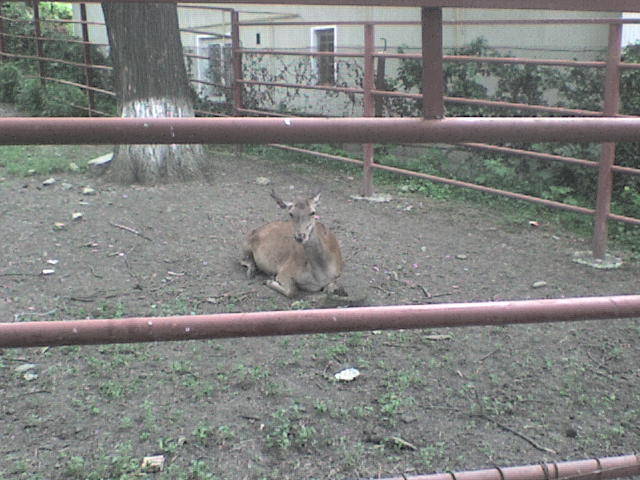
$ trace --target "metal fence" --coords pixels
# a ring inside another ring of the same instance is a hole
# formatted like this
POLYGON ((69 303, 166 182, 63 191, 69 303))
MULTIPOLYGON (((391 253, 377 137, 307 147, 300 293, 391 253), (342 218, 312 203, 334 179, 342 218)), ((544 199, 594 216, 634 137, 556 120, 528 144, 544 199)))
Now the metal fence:
MULTIPOLYGON (((581 66, 607 68, 604 112, 585 112, 585 118, 443 118, 445 100, 442 79, 442 9, 429 7, 422 9, 424 84, 423 119, 373 118, 376 96, 398 94, 375 89, 373 61, 385 54, 375 54, 372 41, 375 24, 364 23, 364 60, 366 72, 363 87, 355 92, 364 95, 364 118, 329 119, 309 118, 221 118, 175 119, 58 118, 0 119, 0 144, 149 143, 298 143, 347 141, 367 144, 364 161, 346 160, 364 164, 365 191, 371 193, 371 169, 378 168, 477 189, 491 189, 374 164, 372 142, 449 143, 504 141, 520 139, 543 141, 603 141, 603 154, 599 165, 599 186, 596 210, 556 204, 550 205, 596 216, 594 254, 605 255, 607 218, 638 224, 638 219, 618 218, 610 213, 611 175, 614 170, 612 142, 637 140, 640 133, 640 118, 610 118, 617 116, 618 79, 621 68, 640 68, 636 65, 620 65, 620 22, 611 23, 608 62, 581 66)), ((640 295, 629 296, 510 302, 379 307, 278 312, 260 312, 203 316, 85 320, 50 322, 0 323, 0 347, 11 347, 218 338, 364 330, 478 325, 633 318, 640 318, 640 295)), ((619 457, 475 472, 451 473, 414 478, 427 480, 496 479, 610 478, 640 474, 640 462, 637 456, 619 457)), ((238 13, 231 10, 234 74, 234 106, 237 113, 246 113, 242 101, 242 86, 249 83, 241 77, 242 56, 250 53, 240 47, 238 13)), ((87 72, 85 89, 92 92, 90 70, 97 68, 86 55, 85 62, 77 66, 87 72)), ((35 42, 38 52, 30 58, 43 65, 46 61, 38 44, 44 41, 36 27, 35 42)), ((0 57, 16 57, 4 50, 2 26, 0 22, 0 57)), ((511 192, 493 191, 500 194, 547 204, 543 199, 524 198, 511 192)), ((615 172, 637 174, 638 170, 618 168, 615 172)), ((448 61, 479 61, 471 58, 444 58, 448 61)), ((43 81, 56 81, 45 76, 43 68, 40 77, 43 81)), ((522 59, 492 59, 490 61, 518 61, 522 59)), ((516 105, 516 108, 531 109, 536 107, 516 105)), ((477 148, 490 149, 496 148, 482 144, 477 148)), ((541 155, 527 152, 510 152, 527 155, 541 155)), ((557 158, 562 161, 584 162, 557 158)), ((452 101, 479 101, 456 99, 452 101)))
MULTIPOLYGON (((440 9, 423 10, 422 22, 241 22, 238 10, 200 5, 185 7, 220 10, 229 16, 231 56, 232 84, 206 82, 201 79, 191 79, 196 84, 204 84, 228 91, 232 101, 234 115, 291 116, 244 107, 245 88, 255 86, 319 90, 361 95, 363 99, 362 118, 374 117, 381 112, 375 106, 382 97, 397 97, 423 101, 423 117, 437 119, 444 117, 447 103, 526 111, 536 114, 582 117, 619 117, 620 76, 621 70, 640 69, 640 64, 620 62, 622 24, 639 22, 638 20, 566 19, 443 22, 440 9), (605 69, 603 112, 445 96, 442 81, 443 62, 475 62, 605 69), (539 23, 565 25, 601 23, 609 25, 607 61, 582 61, 442 55, 442 27, 448 25, 529 25, 539 23), (364 74, 361 87, 342 87, 304 83, 262 82, 243 78, 243 58, 256 54, 271 56, 293 55, 314 58, 325 56, 361 58, 364 64, 364 74), (305 25, 326 25, 362 26, 364 52, 331 53, 302 50, 242 49, 240 39, 241 28, 254 26, 287 27, 305 25), (383 90, 384 80, 380 73, 386 59, 407 59, 422 60, 425 67, 423 80, 425 95, 383 90), (423 54, 408 54, 376 52, 374 40, 376 25, 414 26, 423 24, 423 54)), ((593 257, 601 260, 607 251, 607 223, 609 219, 640 226, 640 219, 611 213, 612 174, 640 175, 640 169, 615 165, 615 145, 613 137, 600 139, 581 133, 571 140, 566 136, 556 139, 536 137, 535 141, 602 141, 600 162, 487 144, 488 137, 471 140, 464 135, 453 139, 412 138, 407 141, 419 143, 448 141, 472 149, 581 166, 598 170, 598 185, 594 201, 595 208, 583 207, 528 195, 384 165, 375 162, 373 143, 364 143, 362 159, 323 154, 307 149, 272 143, 265 138, 258 141, 280 148, 362 165, 363 170, 362 193, 366 196, 373 195, 373 171, 377 169, 525 201, 594 217, 593 242, 593 257)), ((40 80, 69 84, 85 89, 88 99, 88 115, 100 115, 95 106, 95 94, 114 94, 92 86, 93 71, 108 70, 112 67, 92 63, 89 35, 88 25, 100 25, 100 22, 88 22, 85 4, 80 4, 81 20, 41 20, 37 0, 34 4, 34 56, 14 54, 5 50, 3 24, 11 19, 0 16, 0 59, 25 59, 37 62, 40 80), (49 39, 42 36, 41 23, 45 22, 78 23, 82 26, 82 42, 84 49, 84 64, 44 57, 42 44, 49 39), (61 62, 84 69, 85 83, 80 84, 47 77, 45 64, 49 62, 61 62)), ((206 56, 186 52, 186 58, 192 60, 207 60, 206 56)), ((211 32, 184 28, 185 33, 207 33, 211 32)), ((5 144, 16 140, 4 135, 0 141, 5 144)), ((498 136, 493 141, 509 140, 504 136, 498 136)), ((337 137, 330 137, 326 142, 338 142, 337 137)), ((514 130, 520 120, 513 119, 514 130)), ((204 115, 213 115, 207 111, 198 111, 204 115)), ((281 134, 276 142, 285 142, 281 134)), ((570 125, 580 125, 576 118, 570 125)), ((370 123, 382 127, 384 123, 370 123)), ((295 142, 306 142, 304 137, 295 142)), ((484 122, 478 121, 472 129, 484 122)), ((637 140, 632 136, 625 141, 637 140)))

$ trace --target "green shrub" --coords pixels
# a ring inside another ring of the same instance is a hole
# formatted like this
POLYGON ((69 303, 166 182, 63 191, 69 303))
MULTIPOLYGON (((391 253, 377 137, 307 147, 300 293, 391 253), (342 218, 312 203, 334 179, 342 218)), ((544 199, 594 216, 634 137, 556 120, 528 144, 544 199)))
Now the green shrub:
POLYGON ((86 116, 86 111, 79 107, 86 107, 87 101, 86 97, 82 89, 68 85, 49 82, 44 86, 36 79, 29 79, 21 87, 16 99, 16 103, 19 108, 32 116, 56 117, 75 116, 86 116))
POLYGON ((22 75, 19 69, 15 66, 11 64, 2 64, 0 67, 0 101, 10 103, 14 103, 22 80, 22 75))
POLYGON ((18 108, 32 116, 43 116, 46 92, 40 81, 35 79, 28 79, 21 86, 18 94, 16 98, 16 104, 18 108))
POLYGON ((87 111, 77 107, 86 107, 87 103, 87 98, 83 90, 77 87, 69 85, 53 83, 48 83, 46 87, 46 93, 44 101, 44 105, 43 116, 59 117, 78 116, 87 116, 87 111))

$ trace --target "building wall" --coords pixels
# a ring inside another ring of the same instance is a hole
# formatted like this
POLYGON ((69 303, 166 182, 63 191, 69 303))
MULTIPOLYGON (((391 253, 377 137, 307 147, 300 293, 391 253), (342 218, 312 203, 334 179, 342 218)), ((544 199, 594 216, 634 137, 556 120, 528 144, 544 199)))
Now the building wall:
MULTIPOLYGON (((444 26, 444 44, 446 48, 460 47, 481 36, 487 39, 489 45, 518 53, 525 52, 532 58, 547 58, 560 56, 564 58, 592 59, 606 47, 608 28, 604 25, 585 25, 491 26, 464 25, 460 26, 444 26)), ((241 21, 329 21, 333 20, 376 21, 417 21, 421 18, 419 8, 395 7, 360 7, 281 5, 265 5, 238 4, 241 21)), ((528 10, 489 10, 457 9, 444 9, 444 21, 499 19, 602 18, 617 18, 619 14, 600 12, 575 12, 528 10)), ((310 48, 310 27, 252 27, 241 28, 243 46, 250 48, 256 47, 256 33, 261 33, 261 48, 310 48)), ((220 11, 188 9, 179 9, 180 24, 186 28, 194 28, 220 34, 230 34, 229 15, 220 11)), ((376 45, 379 50, 386 46, 390 51, 404 45, 417 49, 420 45, 420 29, 416 26, 377 26, 376 45)), ((338 48, 357 48, 362 46, 362 27, 340 26, 338 30, 338 48)), ((101 43, 107 43, 105 27, 91 25, 89 29, 91 40, 101 43)), ((87 4, 89 21, 103 21, 101 7, 97 4, 87 4)), ((197 35, 185 33, 182 40, 185 47, 195 47, 197 35)), ((74 11, 79 19, 79 5, 73 4, 74 11)), ((229 9, 230 4, 209 4, 229 9)))
MULTIPOLYGON (((601 57, 607 46, 608 26, 595 24, 562 25, 444 25, 444 49, 460 48, 481 37, 504 54, 528 58, 552 58, 588 60, 601 57)), ((419 21, 420 8, 280 5, 224 4, 207 4, 225 9, 235 6, 240 13, 240 22, 328 22, 341 20, 358 21, 419 21)), ((279 109, 284 104, 293 105, 295 111, 329 115, 360 115, 362 111, 361 97, 342 94, 327 94, 321 91, 296 91, 279 88, 264 96, 262 108, 279 109)), ((222 10, 179 8, 179 16, 181 27, 208 32, 212 35, 184 32, 182 38, 185 51, 201 55, 211 55, 209 45, 229 43, 230 27, 230 13, 222 10)), ((267 25, 241 27, 241 42, 244 48, 312 50, 314 25, 300 26, 280 26, 267 25)), ((462 21, 500 19, 615 18, 621 14, 606 13, 527 10, 456 9, 444 9, 444 21, 462 21)), ((302 57, 257 57, 246 55, 245 61, 252 64, 259 79, 269 79, 296 83, 295 73, 315 71, 314 60, 302 57), (289 70, 289 78, 280 75, 284 70, 289 70)), ((419 26, 377 25, 375 31, 376 50, 394 52, 401 46, 408 52, 420 52, 421 32, 419 26)), ((335 25, 335 47, 338 52, 354 51, 361 52, 363 48, 363 27, 358 25, 335 25)), ((336 58, 337 80, 347 86, 357 86, 359 81, 355 66, 362 67, 362 60, 336 58)), ((193 76, 207 81, 208 61, 191 59, 187 62, 193 76)), ((104 27, 90 26, 90 39, 102 43, 107 43, 104 27)), ((87 4, 88 16, 90 21, 103 21, 100 5, 87 4)), ((215 90, 199 84, 198 89, 201 94, 219 100, 215 90)), ((400 62, 388 60, 387 73, 393 75, 400 62)), ((79 9, 74 3, 74 11, 79 9)))

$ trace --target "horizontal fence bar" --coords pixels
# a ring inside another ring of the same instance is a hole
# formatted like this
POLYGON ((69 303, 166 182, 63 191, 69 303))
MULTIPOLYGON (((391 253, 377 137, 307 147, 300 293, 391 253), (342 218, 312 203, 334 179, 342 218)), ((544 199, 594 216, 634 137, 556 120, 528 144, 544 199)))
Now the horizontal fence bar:
MULTIPOLYGON (((581 67, 604 68, 607 63, 599 61, 582 61, 554 59, 531 59, 516 57, 488 57, 457 55, 444 55, 442 60, 450 62, 459 62, 464 63, 468 62, 487 63, 512 64, 527 64, 541 66, 581 67)), ((391 53, 379 52, 374 54, 375 57, 402 59, 411 59, 418 60, 422 58, 421 54, 403 53, 391 53)), ((637 64, 628 64, 632 66, 637 64)))
MULTIPOLYGON (((622 12, 620 11, 639 12, 640 8, 636 0, 609 0, 605 2, 598 0, 583 0, 579 2, 566 0, 549 3, 549 0, 530 0, 526 3, 516 3, 512 0, 494 0, 491 4, 487 4, 486 0, 278 0, 278 4, 293 5, 334 5, 409 7, 480 8, 507 8, 540 9, 545 10, 553 7, 557 10, 602 11, 622 12)), ((219 3, 224 4, 229 3, 269 5, 273 5, 275 0, 194 0, 189 2, 194 4, 201 3, 219 3)), ((179 3, 181 0, 102 0, 102 3, 111 3, 115 2, 128 3, 179 3)), ((65 0, 61 3, 88 3, 83 0, 65 0)), ((4 0, 8 2, 17 2, 23 0, 4 0)))
POLYGON ((555 480, 602 480, 635 476, 640 474, 640 457, 636 455, 625 455, 621 456, 561 462, 542 463, 535 465, 517 466, 471 471, 431 474, 425 475, 394 477, 381 480, 555 480))
POLYGON ((164 317, 137 317, 117 319, 98 319, 12 323, 0 323, 0 348, 168 341, 325 333, 360 331, 480 326, 501 326, 510 324, 640 318, 640 295, 622 296, 446 304, 434 305, 415 305, 256 312, 164 317))
POLYGON ((62 37, 56 38, 44 36, 37 37, 33 35, 27 35, 4 33, 0 32, 0 36, 3 36, 9 38, 17 38, 29 40, 35 40, 46 41, 59 42, 80 44, 106 47, 110 46, 107 44, 102 44, 94 42, 80 40, 76 38, 70 38, 62 37))
POLYGON ((371 167, 377 169, 387 171, 393 173, 420 178, 457 187, 467 188, 485 193, 493 194, 537 204, 544 206, 587 215, 593 215, 595 210, 532 196, 503 190, 458 180, 440 177, 424 173, 407 170, 401 168, 373 163, 371 167))
MULTIPOLYGON (((472 189, 484 193, 498 195, 544 206, 545 207, 563 210, 575 213, 590 215, 594 215, 596 210, 555 201, 493 188, 471 183, 427 174, 385 165, 373 163, 370 167, 396 174, 424 179, 428 181, 446 184, 458 187, 472 189)), ((271 147, 289 151, 306 154, 317 157, 359 165, 364 163, 362 160, 296 147, 278 144, 267 144, 271 147)), ((625 223, 640 226, 640 219, 609 213, 607 218, 625 223)))
MULTIPOLYGON (((473 149, 487 151, 509 155, 513 155, 551 161, 556 161, 583 166, 590 168, 599 168, 599 162, 588 160, 545 153, 525 150, 506 147, 491 145, 476 143, 463 143, 461 146, 473 149)), ((632 175, 640 175, 640 169, 616 165, 612 165, 612 171, 632 175)))
MULTIPOLYGON (((486 107, 507 108, 556 114, 560 115, 562 114, 566 115, 587 117, 602 116, 603 112, 575 109, 570 109, 562 107, 554 107, 539 105, 533 105, 500 101, 491 100, 456 97, 444 96, 445 103, 451 103, 486 107)), ((418 93, 400 92, 381 90, 372 90, 371 94, 378 96, 397 97, 405 98, 419 101, 422 99, 422 95, 418 93)))
MULTIPOLYGON (((531 26, 555 24, 573 24, 577 25, 584 24, 636 24, 640 23, 640 19, 628 18, 596 19, 571 19, 565 18, 551 19, 545 18, 543 19, 494 19, 472 20, 447 20, 443 21, 443 26, 485 25, 489 26, 498 25, 529 25, 531 26)), ((320 21, 316 22, 306 21, 276 22, 254 21, 244 21, 239 23, 240 26, 321 26, 325 25, 350 26, 357 26, 366 24, 388 26, 421 26, 421 22, 413 20, 379 20, 375 21, 320 21)))
POLYGON ((486 142, 490 143, 513 142, 631 142, 640 140, 640 118, 548 118, 468 117, 427 120, 412 118, 294 118, 100 118, 38 118, 0 117, 0 144, 177 144, 200 143, 225 144, 307 143, 445 143, 486 142))
POLYGON ((61 59, 58 58, 42 57, 31 55, 23 55, 13 54, 5 52, 0 52, 0 55, 5 57, 12 58, 31 60, 35 60, 47 62, 52 63, 56 63, 74 66, 83 68, 87 67, 98 70, 105 70, 109 71, 113 70, 113 67, 104 65, 88 64, 61 59))
POLYGON ((243 54, 253 54, 272 55, 291 56, 330 57, 358 57, 363 58, 365 54, 358 52, 342 52, 338 51, 332 52, 315 51, 295 49, 296 50, 266 49, 250 49, 244 48, 237 51, 243 54))
POLYGON ((291 83, 271 82, 257 81, 253 80, 237 79, 236 82, 241 84, 259 86, 271 86, 285 88, 307 89, 312 90, 334 91, 344 93, 362 94, 363 92, 362 88, 339 87, 324 85, 317 85, 299 84, 291 83))
POLYGON ((49 82, 59 83, 76 87, 84 90, 88 90, 107 95, 115 97, 115 93, 107 90, 101 89, 97 87, 90 87, 83 84, 78 83, 45 76, 42 77, 38 75, 24 75, 24 78, 35 79, 43 79, 49 82))
MULTIPOLYGON (((516 57, 488 57, 457 55, 444 55, 442 59, 446 62, 471 63, 469 62, 484 63, 509 64, 566 67, 572 68, 577 67, 600 68, 606 67, 606 62, 600 61, 584 61, 553 59, 531 59, 516 57)), ((318 52, 296 49, 292 50, 272 49, 252 49, 247 48, 238 50, 240 53, 247 54, 279 55, 284 56, 311 56, 318 57, 322 56, 341 57, 364 57, 364 52, 318 52)), ((421 54, 376 52, 373 57, 400 59, 406 59, 422 60, 421 54)), ((620 62, 620 68, 633 69, 640 69, 640 63, 628 63, 620 62)))

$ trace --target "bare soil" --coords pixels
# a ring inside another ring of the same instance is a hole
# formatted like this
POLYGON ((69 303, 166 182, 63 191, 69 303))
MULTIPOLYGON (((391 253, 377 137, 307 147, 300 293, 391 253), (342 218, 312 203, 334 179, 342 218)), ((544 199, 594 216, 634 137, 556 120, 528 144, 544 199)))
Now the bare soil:
MULTIPOLYGON (((0 350, 0 479, 214 478, 223 479, 377 478, 632 453, 640 446, 640 326, 639 319, 481 328, 418 330, 162 343, 0 350), (141 467, 143 456, 164 455, 164 471, 147 474, 141 467), (350 383, 335 382, 333 375, 345 367, 357 367, 362 375, 350 383)), ((571 262, 572 252, 588 249, 588 242, 553 226, 512 223, 484 206, 440 201, 386 187, 393 199, 386 204, 354 200, 361 180, 335 172, 218 151, 212 153, 215 174, 209 182, 149 187, 116 187, 86 175, 64 174, 51 186, 42 186, 42 178, 9 178, 0 183, 0 318, 2 322, 314 308, 326 305, 324 295, 303 295, 293 301, 263 286, 264 275, 249 281, 238 263, 239 244, 249 230, 283 215, 268 195, 272 186, 284 197, 311 193, 321 185, 320 219, 337 234, 346 262, 342 283, 355 304, 380 305, 486 301, 628 294, 639 293, 640 265, 629 260, 618 270, 600 271, 571 262), (96 195, 82 195, 83 186, 94 187, 96 195), (256 177, 268 177, 271 185, 257 185, 256 177), (74 212, 82 212, 82 220, 71 220, 74 212)))

